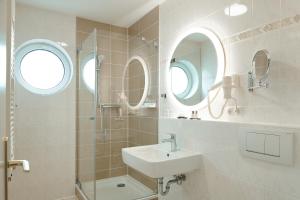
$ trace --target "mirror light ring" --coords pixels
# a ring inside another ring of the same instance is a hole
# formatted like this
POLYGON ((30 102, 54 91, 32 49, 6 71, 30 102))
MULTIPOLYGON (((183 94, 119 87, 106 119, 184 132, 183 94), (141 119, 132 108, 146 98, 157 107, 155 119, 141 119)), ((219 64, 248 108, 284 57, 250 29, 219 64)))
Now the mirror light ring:
MULTIPOLYGON (((146 62, 145 61, 142 57, 138 56, 132 56, 127 62, 124 69, 122 80, 122 90, 123 96, 127 96, 125 94, 125 86, 126 74, 127 68, 128 68, 130 63, 135 60, 139 61, 142 65, 144 73, 145 79, 144 85, 144 89, 142 97, 140 101, 137 105, 133 106, 131 106, 127 99, 126 103, 127 107, 131 110, 137 110, 137 109, 141 108, 145 101, 147 97, 149 88, 149 74, 146 62)), ((127 98, 128 100, 128 97, 127 98)))
MULTIPOLYGON (((167 60, 169 64, 172 59, 173 55, 177 47, 183 39, 192 34, 197 33, 203 34, 209 38, 212 42, 215 48, 217 56, 218 61, 217 74, 214 83, 215 84, 221 81, 225 73, 226 67, 226 58, 224 48, 222 43, 218 35, 214 32, 208 28, 202 27, 193 27, 189 29, 187 29, 178 36, 173 45, 169 54, 168 58, 167 60)), ((170 97, 170 101, 177 107, 183 109, 194 109, 194 110, 206 108, 207 106, 207 97, 205 98, 199 103, 195 105, 185 105, 183 104, 173 95, 171 87, 171 79, 169 71, 169 67, 170 66, 166 67, 167 89, 168 96, 170 97)))

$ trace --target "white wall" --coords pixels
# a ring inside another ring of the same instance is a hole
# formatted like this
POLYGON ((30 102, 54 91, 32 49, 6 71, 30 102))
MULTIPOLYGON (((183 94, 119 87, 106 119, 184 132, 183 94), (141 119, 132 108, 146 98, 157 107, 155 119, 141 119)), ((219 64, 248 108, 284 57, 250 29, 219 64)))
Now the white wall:
MULTIPOLYGON (((167 0, 160 6, 160 93, 166 93, 166 73, 170 57, 174 48, 174 42, 187 30, 199 27, 208 27, 218 34, 224 44, 226 57, 227 69, 227 74, 237 73, 241 75, 241 88, 235 90, 234 95, 238 100, 241 111, 240 115, 226 115, 220 120, 227 121, 270 123, 283 123, 292 125, 300 123, 300 95, 297 91, 300 84, 300 61, 299 57, 300 49, 300 26, 299 22, 300 6, 299 1, 295 0, 242 0, 248 6, 248 10, 247 14, 237 17, 229 17, 224 15, 224 7, 235 0, 214 0, 209 2, 205 0, 167 0), (251 68, 251 63, 254 53, 261 49, 266 49, 270 52, 272 61, 270 78, 271 82, 269 89, 261 89, 249 94, 247 90, 247 73, 251 68), (293 17, 282 22, 282 29, 276 27, 280 25, 280 20, 288 17, 293 17), (234 39, 238 39, 238 41, 231 41, 234 39), (254 30, 251 32, 244 31, 254 30)), ((178 113, 184 113, 189 116, 190 114, 190 109, 183 109, 179 110, 175 103, 169 98, 166 100, 160 99, 160 117, 173 117, 178 115, 178 113)), ((206 108, 200 111, 200 114, 203 119, 211 119, 206 108)), ((214 112, 218 112, 223 100, 213 107, 214 112)))
MULTIPOLYGON (((233 122, 230 124, 217 124, 210 122, 199 122, 192 126, 188 120, 185 124, 177 122, 168 122, 162 118, 175 118, 180 112, 190 116, 191 109, 185 109, 179 108, 172 98, 160 99, 160 137, 167 131, 173 131, 181 135, 179 141, 184 141, 181 147, 203 150, 204 154, 203 168, 197 173, 189 175, 190 181, 176 192, 172 190, 171 195, 165 199, 180 200, 201 199, 218 200, 245 200, 249 199, 266 200, 293 200, 300 199, 299 188, 300 171, 299 162, 299 134, 296 138, 296 154, 297 160, 295 166, 288 167, 242 158, 237 148, 237 138, 236 131, 238 127, 234 122, 269 124, 275 124, 294 127, 300 125, 300 93, 298 92, 300 84, 300 61, 299 57, 300 49, 300 5, 298 0, 242 0, 248 7, 248 13, 239 17, 229 17, 224 15, 224 7, 236 0, 214 0, 210 1, 202 0, 167 0, 160 6, 160 93, 166 93, 166 73, 170 57, 174 48, 174 43, 185 31, 198 27, 208 27, 218 34, 224 44, 225 50, 227 67, 226 74, 236 73, 241 74, 241 88, 235 90, 233 95, 237 98, 241 110, 241 114, 225 114, 219 121, 233 122), (258 90, 250 94, 247 89, 247 73, 251 68, 251 63, 254 53, 261 49, 266 49, 270 52, 272 60, 270 78, 271 83, 270 88, 258 90), (175 127, 176 123, 181 125, 175 127)), ((205 120, 211 120, 206 107, 199 112, 201 118, 205 120)), ((215 103, 213 108, 214 112, 219 111, 223 101, 220 97, 215 103)))
MULTIPOLYGON (((14 174, 13 181, 10 185, 11 191, 11 199, 16 200, 24 199, 33 200, 53 200, 63 198, 71 199, 74 194, 75 180, 75 97, 76 87, 75 80, 76 75, 74 74, 73 79, 69 86, 62 92, 49 96, 41 96, 31 93, 18 84, 16 84, 16 123, 15 156, 16 159, 29 159, 31 166, 31 172, 27 174, 23 173, 21 169, 17 169, 14 174)), ((72 59, 75 73, 76 40, 75 36, 76 32, 76 21, 75 17, 59 13, 22 5, 18 4, 16 10, 16 47, 28 40, 39 38, 65 42, 69 45, 66 49, 72 59)))
MULTIPOLYGON (((0 138, 2 138, 4 135, 6 123, 5 119, 6 117, 6 109, 5 105, 6 103, 5 98, 6 98, 5 94, 6 86, 6 20, 5 22, 6 16, 6 11, 5 13, 6 5, 6 1, 4 0, 0 0, 0 138)), ((4 161, 3 144, 1 139, 0 149, 0 200, 4 200, 4 168, 2 164, 3 164, 4 161)))
POLYGON ((300 169, 299 138, 300 128, 295 128, 277 127, 265 125, 242 124, 221 122, 184 120, 170 119, 160 119, 160 126, 159 128, 160 138, 165 137, 164 134, 172 132, 177 134, 179 148, 186 148, 202 153, 202 163, 199 170, 187 174, 187 181, 181 186, 173 186, 169 195, 165 198, 159 198, 166 200, 300 200, 300 194, 299 188, 300 182, 300 169), (281 131, 286 131, 295 133, 295 161, 293 166, 286 166, 248 158, 242 156, 239 150, 239 127, 255 128, 259 130, 266 129, 281 131))

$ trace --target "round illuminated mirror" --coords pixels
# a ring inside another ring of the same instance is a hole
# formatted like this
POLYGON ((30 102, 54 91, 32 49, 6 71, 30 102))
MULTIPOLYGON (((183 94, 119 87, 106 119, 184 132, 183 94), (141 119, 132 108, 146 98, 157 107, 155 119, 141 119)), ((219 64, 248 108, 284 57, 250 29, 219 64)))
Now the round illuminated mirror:
POLYGON ((148 93, 149 81, 149 76, 147 67, 146 63, 142 58, 138 56, 133 56, 135 57, 130 58, 126 65, 123 75, 123 94, 126 101, 127 106, 131 109, 134 110, 139 109, 144 103, 146 99, 148 93))
POLYGON ((173 96, 175 97, 177 101, 186 106, 195 106, 200 104, 207 97, 208 91, 215 83, 221 80, 224 74, 224 53, 222 45, 217 36, 212 32, 206 29, 200 29, 190 34, 186 34, 179 42, 175 49, 170 62, 169 74, 170 76, 169 87, 173 96))

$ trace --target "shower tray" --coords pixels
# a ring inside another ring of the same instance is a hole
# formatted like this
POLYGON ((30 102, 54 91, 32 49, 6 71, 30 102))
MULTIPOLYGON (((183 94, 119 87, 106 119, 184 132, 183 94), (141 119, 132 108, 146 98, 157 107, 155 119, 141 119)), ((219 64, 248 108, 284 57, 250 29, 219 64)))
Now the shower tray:
POLYGON ((96 181, 96 200, 151 200, 158 197, 157 193, 155 193, 149 188, 137 180, 128 175, 124 175, 124 176, 115 177, 99 180, 96 181))
POLYGON ((105 179, 96 181, 96 190, 97 196, 96 200, 121 200, 119 199, 126 200, 130 200, 147 199, 144 197, 150 197, 154 195, 153 191, 135 179, 130 176, 126 175, 122 176, 105 179))

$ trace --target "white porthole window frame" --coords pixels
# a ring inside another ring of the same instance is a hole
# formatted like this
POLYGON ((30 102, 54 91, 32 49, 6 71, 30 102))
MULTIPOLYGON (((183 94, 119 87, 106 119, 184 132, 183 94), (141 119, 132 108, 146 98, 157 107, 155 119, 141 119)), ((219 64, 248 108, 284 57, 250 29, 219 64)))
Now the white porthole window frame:
POLYGON ((60 92, 64 90, 70 83, 72 79, 73 73, 73 64, 71 59, 69 55, 64 48, 63 48, 57 43, 50 40, 44 39, 33 39, 24 43, 16 49, 15 56, 15 76, 20 85, 32 93, 45 96, 55 94, 60 92), (38 50, 47 51, 55 55, 61 61, 64 68, 64 74, 62 80, 55 86, 51 88, 47 89, 43 89, 35 87, 26 81, 22 75, 21 68, 22 61, 26 55, 32 52, 38 50))

